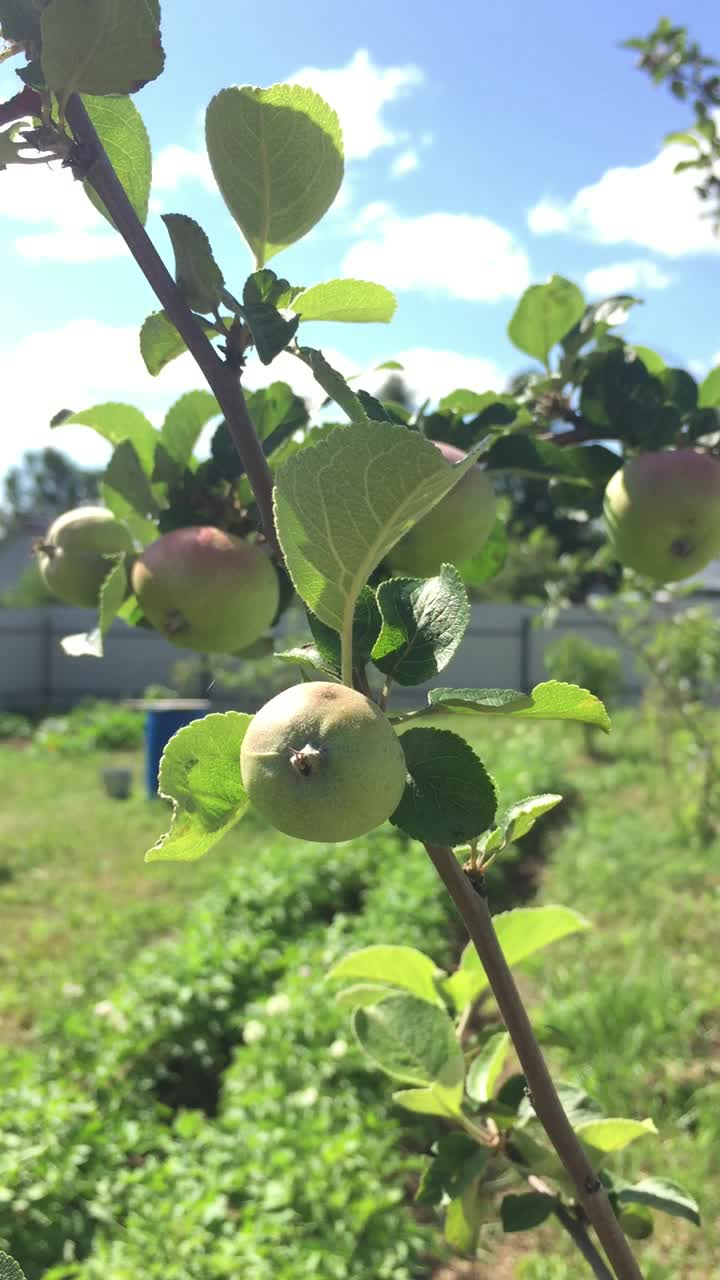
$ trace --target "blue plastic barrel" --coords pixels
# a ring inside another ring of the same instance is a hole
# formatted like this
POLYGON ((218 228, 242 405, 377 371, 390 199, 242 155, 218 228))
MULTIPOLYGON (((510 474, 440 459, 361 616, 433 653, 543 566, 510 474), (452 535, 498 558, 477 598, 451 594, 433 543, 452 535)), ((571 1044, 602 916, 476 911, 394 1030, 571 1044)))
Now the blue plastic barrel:
POLYGON ((210 709, 210 701, 203 699, 177 699, 160 701, 144 704, 145 716, 145 745, 146 785, 149 796, 156 797, 158 793, 159 766, 162 754, 169 740, 180 728, 205 715, 210 709))

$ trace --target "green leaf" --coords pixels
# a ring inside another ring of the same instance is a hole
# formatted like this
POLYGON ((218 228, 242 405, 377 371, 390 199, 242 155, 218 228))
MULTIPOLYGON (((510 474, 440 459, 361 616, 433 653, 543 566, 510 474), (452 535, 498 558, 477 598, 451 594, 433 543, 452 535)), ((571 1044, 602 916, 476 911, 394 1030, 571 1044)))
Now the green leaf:
POLYGON ((431 1162, 423 1172, 415 1198, 417 1203, 432 1206, 440 1205, 445 1195, 452 1199, 460 1196, 485 1170, 490 1160, 490 1150, 481 1147, 468 1135, 461 1133, 444 1134, 438 1141, 436 1153, 431 1162))
POLYGON ((72 657, 84 656, 103 657, 104 640, 128 593, 127 557, 123 554, 118 556, 107 557, 109 570, 100 590, 98 626, 88 633, 81 633, 65 637, 60 641, 63 652, 72 657))
POLYGON ((130 440, 123 440, 115 449, 104 474, 104 484, 119 494, 141 517, 157 516, 163 508, 155 495, 149 479, 144 469, 134 445, 130 440))
POLYGON ((504 1232, 509 1233, 534 1229, 542 1224, 551 1214, 554 1202, 552 1196, 539 1192, 528 1192, 520 1194, 508 1194, 503 1197, 500 1207, 500 1215, 504 1232))
POLYGON ((247 279, 243 288, 243 300, 246 305, 263 302, 268 303, 278 308, 285 308, 290 306, 295 297, 304 291, 302 286, 293 286, 284 278, 278 277, 276 273, 267 267, 252 273, 247 279))
MULTIPOLYGON (((548 905, 535 908, 516 908, 493 917, 493 924, 506 961, 512 967, 554 942, 590 927, 589 922, 577 912, 563 906, 548 905)), ((468 1003, 474 1000, 489 987, 489 982, 473 944, 469 942, 463 951, 459 968, 443 985, 458 1012, 462 1012, 468 1003)))
POLYGON ((439 575, 430 579, 412 578, 397 578, 381 583, 376 594, 382 620, 382 628, 372 650, 372 660, 381 671, 400 685, 407 686, 421 684, 431 679, 448 665, 461 642, 470 619, 470 605, 459 573, 453 566, 444 564, 439 575))
POLYGON ((195 390, 182 395, 169 409, 161 429, 160 440, 173 460, 184 468, 190 464, 194 447, 202 430, 211 419, 221 413, 220 407, 212 394, 205 390, 195 390))
POLYGON ((17 1262, 4 1252, 0 1252, 0 1280, 25 1280, 25 1276, 17 1262))
POLYGON ((164 57, 159 28, 159 5, 156 0, 54 0, 42 10, 41 18, 41 60, 46 83, 64 102, 73 91, 95 95, 127 94, 136 92, 163 72, 164 57))
POLYGON ((248 410, 259 439, 263 442, 273 435, 278 442, 308 423, 308 413, 305 403, 292 389, 287 383, 278 381, 251 393, 246 393, 246 401, 248 410))
POLYGON ((313 286, 300 294, 292 301, 292 308, 305 321, 332 321, 360 323, 380 322, 387 323, 392 319, 397 304, 394 295, 382 285, 353 279, 336 279, 313 286))
MULTIPOLYGON (((354 610, 352 635, 353 665, 356 669, 364 667, 369 659, 376 640, 380 632, 382 621, 375 593, 372 588, 365 586, 360 593, 354 610)), ((324 666, 340 679, 341 671, 341 651, 340 636, 336 630, 328 626, 308 609, 308 623, 324 666)))
MULTIPOLYGON (((512 690, 487 688, 489 689, 457 690, 443 689, 430 691, 433 695, 439 693, 441 697, 432 699, 432 703, 463 711, 475 711, 491 714, 506 714, 515 713, 520 709, 532 706, 531 695, 512 690)), ((426 709, 412 714, 427 715, 429 710, 426 709)))
POLYGON ((510 1037, 507 1032, 500 1032, 491 1036, 485 1043, 477 1056, 473 1059, 467 1072, 466 1091, 469 1098, 473 1101, 481 1104, 487 1102, 492 1098, 495 1086, 504 1066, 511 1047, 510 1037))
POLYGON ((430 958, 415 948, 395 945, 374 945, 349 953, 333 966, 327 976, 328 980, 355 978, 384 984, 388 987, 405 989, 421 999, 440 1006, 444 1010, 445 1006, 437 991, 436 980, 442 973, 430 958))
POLYGON ((461 1103, 463 1094, 462 1085, 457 1086, 453 1089, 445 1089, 435 1084, 425 1088, 406 1089, 394 1092, 392 1096, 394 1102, 405 1109, 417 1114, 439 1116, 445 1119, 462 1117, 461 1103))
POLYGON ((495 578, 504 566, 507 557, 509 545, 506 527, 503 521, 498 517, 483 547, 471 558, 462 562, 456 566, 461 577, 468 586, 477 587, 495 578))
POLYGON ((604 490, 608 480, 618 466, 618 454, 600 445, 586 445, 575 448, 561 447, 548 441, 534 440, 527 436, 508 434, 497 439, 489 450, 486 463, 488 470, 513 473, 533 478, 561 478, 568 483, 594 486, 604 490))
POLYGON ((239 762, 240 747, 252 716, 231 710, 225 713, 212 713, 180 729, 169 742, 161 759, 159 775, 159 795, 173 802, 172 828, 145 854, 145 861, 172 860, 190 861, 201 857, 236 824, 248 808, 249 802, 242 784, 239 762))
POLYGON ((9 43, 27 43, 38 44, 40 39, 40 16, 32 0, 0 0, 0 27, 2 31, 4 40, 9 43))
POLYGON ((519 1163, 529 1170, 542 1176, 548 1176, 561 1181, 566 1175, 562 1164, 554 1151, 534 1139, 526 1129, 520 1128, 514 1116, 509 1123, 512 1128, 511 1147, 510 1153, 514 1163, 519 1163))
POLYGON ((637 1206, 621 1211, 618 1216, 620 1224, 625 1234, 631 1239, 636 1240, 647 1239, 653 1234, 652 1216, 645 1207, 637 1206))
POLYGON ((287 319, 272 305, 265 303, 243 305, 241 312, 252 334, 253 342, 259 358, 263 364, 268 365, 287 347, 296 333, 299 323, 299 317, 287 319))
POLYGON ((329 397, 340 406, 352 422, 361 423, 367 421, 368 416, 360 399, 350 387, 344 377, 329 364, 320 350, 306 347, 299 347, 296 354, 311 370, 315 379, 329 397))
POLYGON ((554 808, 562 801, 563 797, 557 794, 548 793, 540 795, 528 797, 512 805, 504 816, 501 824, 504 830, 505 839, 507 843, 512 843, 518 840, 532 830, 539 818, 554 808))
POLYGON ((631 1186, 625 1186, 617 1191, 617 1201, 621 1204, 638 1204, 688 1221, 699 1227, 701 1223, 700 1211, 696 1201, 682 1186, 670 1180, 659 1178, 646 1178, 631 1186))
POLYGON ((488 1219, 489 1198, 479 1191, 480 1179, 476 1179, 465 1190, 461 1196, 451 1201, 446 1210, 444 1238, 456 1253, 474 1257, 477 1250, 480 1228, 488 1219))
MULTIPOLYGON (((610 732, 610 721, 602 702, 588 691, 577 686, 557 681, 548 681, 535 686, 530 695, 523 695, 510 690, 434 689, 427 695, 432 710, 455 711, 462 713, 504 714, 520 719, 579 721, 598 726, 606 732, 610 732)), ((418 714, 427 715, 426 711, 418 714)))
POLYGON ((720 407, 720 365, 709 373, 700 386, 698 396, 698 407, 703 408, 707 408, 720 407))
POLYGON ((342 135, 336 113, 312 90, 295 85, 278 85, 265 89, 246 86, 224 89, 211 100, 206 114, 206 139, 209 158, 217 184, 231 213, 246 238, 258 266, 263 266, 271 257, 306 234, 332 205, 343 177, 342 135))
POLYGON ((633 344, 632 349, 637 357, 641 360, 648 372, 653 375, 662 374, 666 367, 665 361, 658 353, 647 347, 633 344))
POLYGON ((581 291, 573 282, 554 274, 548 283, 529 287, 523 294, 519 301, 508 326, 508 334, 514 346, 545 363, 550 351, 572 328, 585 312, 585 301, 581 291))
POLYGON ((446 730, 419 728, 403 732, 400 739, 405 755, 409 778, 399 806, 391 816, 390 821, 413 838, 424 842, 454 846, 474 838, 492 823, 496 807, 496 795, 494 785, 484 766, 464 739, 446 730))
MULTIPOLYGON (((142 117, 130 97, 103 97, 83 96, 83 102, 111 163, 140 221, 144 224, 147 218, 151 180, 152 162, 150 141, 142 117)), ((114 227, 113 220, 102 201, 86 180, 83 187, 91 202, 114 227)))
POLYGON ((678 407, 682 413, 690 413, 696 409, 698 404, 698 386, 694 378, 685 369, 672 367, 664 369, 659 377, 668 399, 678 407))
POLYGON ((352 1009, 369 1006, 387 998, 389 988, 385 985, 369 983, 356 983, 337 992, 335 996, 335 1004, 352 1009))
POLYGON ((421 999, 405 994, 391 996, 376 1004, 355 1010, 352 1027, 363 1051, 389 1076, 416 1086, 426 1087, 435 1084, 451 1092, 462 1087, 464 1076, 463 1054, 457 1040, 452 1022, 444 1010, 421 999))
POLYGON ((158 527, 154 522, 139 515, 130 502, 114 489, 105 483, 101 483, 101 495, 103 503, 118 519, 123 521, 129 528, 135 540, 143 546, 147 545, 158 537, 158 527))
POLYGON ((177 285, 185 300, 192 309, 202 314, 213 314, 219 306, 224 286, 223 275, 214 258, 208 237, 202 227, 192 218, 182 214, 162 214, 162 219, 169 233, 175 256, 175 277, 177 285))
POLYGON ((462 415, 478 414, 485 408, 490 399, 495 399, 495 392, 478 393, 465 388, 457 388, 443 397, 438 404, 438 408, 441 413, 450 412, 462 415))
POLYGON ((429 441, 403 427, 375 421, 334 429, 318 444, 295 455, 280 468, 276 477, 275 510, 279 539, 291 577, 300 596, 320 619, 342 633, 360 592, 374 568, 410 527, 446 493, 477 460, 474 454, 452 467, 429 441))
POLYGON ((155 447, 160 435, 145 416, 134 406, 118 403, 104 403, 77 413, 65 411, 54 418, 51 423, 52 428, 68 424, 88 425, 110 443, 115 446, 125 441, 129 441, 133 444, 147 474, 151 474, 155 447))
POLYGON ((592 352, 585 362, 580 399, 580 413, 595 427, 604 429, 608 438, 618 438, 642 449, 657 449, 671 444, 681 427, 681 416, 678 407, 668 401, 661 379, 648 371, 643 360, 636 355, 632 348, 620 344, 592 352))
POLYGON ((657 1134, 657 1130, 651 1118, 640 1121, 626 1118, 600 1118, 585 1121, 579 1124, 574 1124, 576 1134, 588 1145, 604 1153, 621 1150, 638 1138, 651 1134, 657 1134))
POLYGON ((164 311, 151 313, 143 322, 140 333, 140 348, 142 357, 149 373, 156 377, 168 363, 184 353, 187 349, 184 339, 180 335, 164 311))
POLYGON ((323 657, 317 646, 308 644, 281 651, 276 651, 273 656, 282 661, 301 668, 304 674, 310 677, 320 675, 323 679, 340 682, 340 677, 336 668, 327 666, 323 657))

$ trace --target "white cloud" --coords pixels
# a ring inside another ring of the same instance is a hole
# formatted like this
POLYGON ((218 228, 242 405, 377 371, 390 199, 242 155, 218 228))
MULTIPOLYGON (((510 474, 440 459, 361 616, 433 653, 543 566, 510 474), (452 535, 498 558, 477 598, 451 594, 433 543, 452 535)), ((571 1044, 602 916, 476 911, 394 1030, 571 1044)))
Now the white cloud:
POLYGON ((489 219, 479 216, 438 212, 412 217, 399 216, 389 205, 378 202, 362 211, 355 225, 356 230, 369 232, 368 236, 352 246, 344 258, 342 268, 344 275, 381 281, 394 289, 445 293, 461 299, 491 301, 517 297, 530 284, 530 263, 527 255, 509 232, 489 219))
MULTIPOLYGON (((419 405, 428 400, 434 404, 451 391, 460 387, 481 393, 490 390, 501 390, 507 383, 508 374, 492 361, 481 357, 470 356, 450 350, 421 347, 415 347, 396 352, 395 358, 404 367, 399 373, 411 392, 415 404, 419 405)), ((389 376, 391 371, 375 369, 358 380, 360 386, 375 394, 389 376)))
MULTIPOLYGON (((79 320, 55 329, 47 329, 20 340, 14 347, 0 352, 0 383, 3 387, 3 419, 11 429, 0 435, 0 475, 27 451, 54 446, 86 466, 104 466, 110 457, 110 446, 89 428, 76 426, 49 427, 50 418, 62 408, 78 410, 109 401, 133 404, 158 427, 171 403, 184 392, 205 385, 189 354, 169 364, 156 379, 149 376, 139 353, 138 330, 134 327, 115 327, 92 320, 79 320)), ((434 403, 458 385, 480 392, 504 387, 508 373, 489 360, 448 350, 414 347, 394 353, 403 367, 402 375, 418 405, 428 399, 434 403)), ((250 356, 244 380, 249 391, 276 381, 286 381, 307 400, 312 414, 318 416, 325 394, 302 361, 284 352, 269 366, 263 366, 255 356, 250 356)), ((389 376, 389 371, 371 367, 388 357, 380 352, 353 384, 376 393, 389 376)), ((328 347, 324 352, 331 365, 348 377, 360 372, 360 365, 342 352, 328 347)), ((337 408, 322 412, 322 418, 345 420, 337 408)), ((204 436, 206 442, 214 427, 209 427, 204 436)))
POLYGON ((597 182, 583 188, 569 201, 543 199, 529 211, 527 221, 531 231, 539 235, 557 233, 576 234, 597 243, 608 244, 632 243, 671 258, 692 254, 720 252, 720 239, 713 233, 711 220, 703 216, 703 205, 696 194, 697 174, 693 169, 676 174, 672 171, 677 162, 688 157, 688 147, 673 145, 664 148, 654 159, 643 165, 618 167, 607 170, 597 182))
POLYGON ((392 164, 390 170, 390 176, 394 178, 399 178, 415 170, 419 167, 419 156, 417 151, 413 149, 409 149, 397 155, 392 164))
MULTIPOLYGON (((9 429, 0 434, 0 474, 19 460, 24 451, 50 447, 58 448, 86 466, 102 466, 109 460, 110 448, 100 437, 86 427, 75 426, 49 427, 50 419, 63 407, 78 411, 99 403, 114 401, 135 405, 158 427, 172 402, 184 392, 206 385, 189 353, 170 363, 156 379, 149 375, 139 352, 139 332, 137 326, 117 327, 92 320, 78 320, 61 327, 37 332, 0 353, 0 383, 3 389, 3 421, 9 429)), ((244 381, 251 390, 278 380, 288 381, 316 412, 326 396, 302 361, 284 352, 268 367, 251 354, 244 381)), ((332 365, 347 375, 357 372, 357 365, 335 349, 327 348, 324 353, 332 365)))
POLYGON ((346 159, 364 159, 380 148, 392 145, 403 139, 403 135, 389 126, 384 118, 385 108, 424 82, 424 75, 420 68, 414 65, 378 67, 371 60, 367 50, 359 49, 344 67, 332 69, 305 67, 288 77, 288 82, 304 85, 318 92, 337 112, 342 129, 346 159))
POLYGON ((189 181, 199 182, 207 191, 216 191, 217 187, 206 151, 194 151, 177 144, 171 144, 160 150, 153 162, 153 190, 175 191, 182 183, 189 181))
POLYGON ((638 259, 609 265, 593 269, 586 274, 584 280, 585 287, 590 294, 602 296, 622 293, 626 291, 645 289, 665 289, 673 282, 673 278, 649 260, 638 259))
POLYGON ((0 217, 21 224, 24 233, 17 236, 14 242, 15 250, 25 259, 89 262, 121 256, 128 252, 124 243, 88 200, 81 183, 74 180, 69 170, 49 165, 13 165, 4 172, 0 184, 0 217), (28 234, 28 224, 43 229, 28 234))
POLYGON ((190 356, 182 356, 155 379, 147 373, 139 351, 138 327, 115 327, 91 320, 77 320, 59 328, 42 330, 20 340, 14 347, 0 352, 0 384, 3 388, 3 419, 8 428, 0 436, 0 472, 17 461, 25 450, 55 446, 87 465, 101 465, 109 458, 109 446, 89 429, 72 425, 52 430, 48 425, 52 416, 62 408, 78 410, 111 400, 137 405, 156 423, 160 423, 168 405, 184 391, 203 385, 190 356))

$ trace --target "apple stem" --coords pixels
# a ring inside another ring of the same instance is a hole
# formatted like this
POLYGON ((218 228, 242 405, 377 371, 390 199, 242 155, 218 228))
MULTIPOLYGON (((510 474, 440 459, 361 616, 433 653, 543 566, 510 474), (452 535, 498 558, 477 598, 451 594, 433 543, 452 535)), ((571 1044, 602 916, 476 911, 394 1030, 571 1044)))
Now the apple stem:
POLYGON ((347 608, 341 634, 341 682, 351 688, 353 687, 353 628, 354 608, 347 608))
POLYGON ((113 221, 172 323, 186 344, 220 405, 226 424, 247 474, 257 504, 265 537, 282 563, 282 554, 275 529, 272 500, 272 475, 249 414, 237 373, 218 353, 210 343, 146 232, 117 176, 79 95, 71 94, 67 101, 65 114, 75 139, 89 159, 82 161, 82 175, 103 202, 113 221))
POLYGON ((574 1183, 578 1200, 595 1230, 618 1280, 644 1280, 606 1193, 575 1133, 559 1098, 517 987, 498 940, 484 893, 476 891, 450 848, 425 843, 426 850, 460 914, 481 961, 526 1078, 533 1108, 563 1165, 574 1183))

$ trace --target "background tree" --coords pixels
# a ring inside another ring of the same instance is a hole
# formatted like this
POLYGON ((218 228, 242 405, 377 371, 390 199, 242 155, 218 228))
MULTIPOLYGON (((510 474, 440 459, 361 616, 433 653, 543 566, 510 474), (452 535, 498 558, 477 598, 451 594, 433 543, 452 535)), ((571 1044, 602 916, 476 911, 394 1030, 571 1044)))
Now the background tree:
POLYGON ((49 515, 98 500, 101 470, 82 469, 61 452, 52 448, 26 452, 20 464, 10 469, 5 477, 0 502, 0 537, 5 536, 27 518, 49 515))
POLYGON ((700 179, 696 188, 698 196, 707 204, 707 214, 720 232, 720 133, 718 129, 720 101, 720 61, 704 54, 696 41, 690 41, 687 27, 674 25, 664 16, 647 37, 634 37, 624 42, 624 47, 639 51, 638 67, 648 73, 655 85, 667 83, 675 97, 682 101, 691 101, 696 120, 690 131, 672 132, 665 137, 666 144, 681 143, 692 148, 695 154, 675 165, 675 173, 696 168, 700 179))

